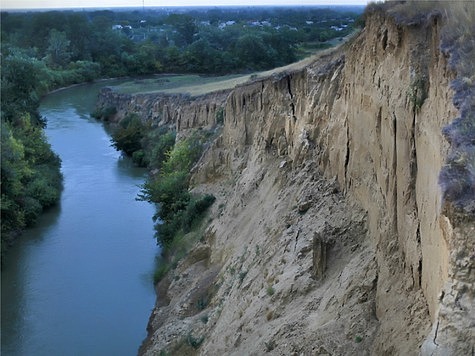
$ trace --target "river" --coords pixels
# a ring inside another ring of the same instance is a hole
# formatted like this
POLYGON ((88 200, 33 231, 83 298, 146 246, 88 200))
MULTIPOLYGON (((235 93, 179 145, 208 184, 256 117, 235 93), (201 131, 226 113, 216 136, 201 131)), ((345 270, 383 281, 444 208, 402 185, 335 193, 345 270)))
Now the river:
POLYGON ((154 304, 155 296, 152 280, 155 258, 159 251, 155 241, 152 218, 155 209, 151 204, 135 201, 139 186, 143 182, 146 172, 135 167, 110 145, 110 138, 103 125, 90 117, 100 87, 106 85, 98 83, 63 90, 49 95, 41 102, 40 113, 48 119, 46 134, 53 148, 61 157, 64 187, 60 204, 43 215, 36 226, 28 230, 7 254, 1 276, 1 354, 27 356, 78 355, 136 355, 141 342, 145 338, 147 321, 154 304))

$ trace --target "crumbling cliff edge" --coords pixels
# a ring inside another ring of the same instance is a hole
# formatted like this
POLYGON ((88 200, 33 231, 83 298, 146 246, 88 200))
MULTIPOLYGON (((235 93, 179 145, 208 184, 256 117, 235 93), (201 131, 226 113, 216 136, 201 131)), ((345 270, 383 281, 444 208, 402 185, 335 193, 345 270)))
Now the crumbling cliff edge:
MULTIPOLYGON (((462 208, 450 200, 441 181, 455 140, 447 139, 447 129, 461 113, 463 99, 451 84, 457 78, 457 71, 449 65, 451 53, 441 50, 442 15, 435 12, 414 23, 403 24, 387 10, 375 8, 367 16, 365 29, 353 40, 332 53, 321 56, 304 69, 279 73, 224 92, 196 98, 181 98, 179 104, 162 105, 164 99, 155 98, 156 120, 162 120, 166 111, 164 123, 176 125, 178 129, 217 125, 216 111, 224 108, 223 131, 194 168, 193 185, 195 190, 212 193, 217 197, 201 242, 157 287, 158 300, 149 322, 149 335, 140 352, 147 356, 165 352, 184 354, 287 354, 472 355, 475 349, 475 219, 470 207, 474 184, 470 179, 455 186, 469 196, 462 208)), ((473 170, 473 141, 465 141, 465 163, 473 170)), ((130 97, 122 110, 143 110, 136 97, 130 97)), ((475 126, 472 115, 467 124, 475 126)))

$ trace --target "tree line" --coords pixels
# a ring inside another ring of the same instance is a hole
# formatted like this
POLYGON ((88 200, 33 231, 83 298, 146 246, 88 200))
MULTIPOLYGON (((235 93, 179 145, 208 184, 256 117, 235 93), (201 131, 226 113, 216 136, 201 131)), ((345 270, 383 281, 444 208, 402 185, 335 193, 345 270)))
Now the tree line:
POLYGON ((195 73, 218 74, 268 69, 298 60, 300 47, 310 43, 324 46, 327 40, 343 36, 351 32, 358 14, 354 12, 314 8, 280 9, 255 8, 164 11, 92 11, 88 12, 56 11, 24 13, 2 13, 2 56, 11 56, 19 53, 43 62, 55 74, 49 73, 54 85, 90 80, 97 76, 108 77, 144 75, 159 73, 195 73))
POLYGON ((52 150, 45 136, 43 129, 45 123, 38 113, 40 95, 46 90, 42 85, 41 70, 43 66, 41 62, 19 54, 2 58, 1 79, 1 242, 2 256, 7 247, 19 234, 24 228, 31 226, 45 209, 55 204, 59 199, 62 186, 62 177, 60 171, 60 159, 52 150))

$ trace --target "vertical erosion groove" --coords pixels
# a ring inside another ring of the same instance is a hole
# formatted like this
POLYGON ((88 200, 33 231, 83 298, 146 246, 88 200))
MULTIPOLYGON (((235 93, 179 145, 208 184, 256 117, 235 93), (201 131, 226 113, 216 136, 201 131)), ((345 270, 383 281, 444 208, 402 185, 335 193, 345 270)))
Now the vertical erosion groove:
POLYGON ((397 151, 397 117, 393 111, 393 157, 392 172, 392 176, 394 180, 393 200, 394 222, 393 224, 394 228, 395 236, 398 236, 398 215, 397 192, 398 188, 397 179, 398 158, 397 151))
POLYGON ((349 182, 348 173, 348 168, 350 156, 350 138, 349 125, 347 120, 346 131, 346 145, 345 162, 344 167, 345 181, 348 189, 350 188, 351 184, 351 182, 349 182))
POLYGON ((291 77, 289 74, 287 77, 287 89, 290 97, 291 103, 290 103, 292 119, 293 118, 295 122, 297 119, 295 111, 295 105, 293 101, 294 97, 291 87, 291 77))

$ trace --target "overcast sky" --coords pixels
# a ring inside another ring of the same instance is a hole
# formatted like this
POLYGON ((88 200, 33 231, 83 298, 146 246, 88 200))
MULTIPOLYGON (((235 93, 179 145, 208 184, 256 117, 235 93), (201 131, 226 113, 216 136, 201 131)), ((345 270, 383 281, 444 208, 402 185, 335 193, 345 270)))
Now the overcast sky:
POLYGON ((73 8, 106 7, 130 7, 155 6, 201 6, 205 5, 210 6, 243 5, 339 5, 366 5, 369 0, 79 0, 0 0, 0 5, 2 10, 7 9, 20 9, 73 8))

